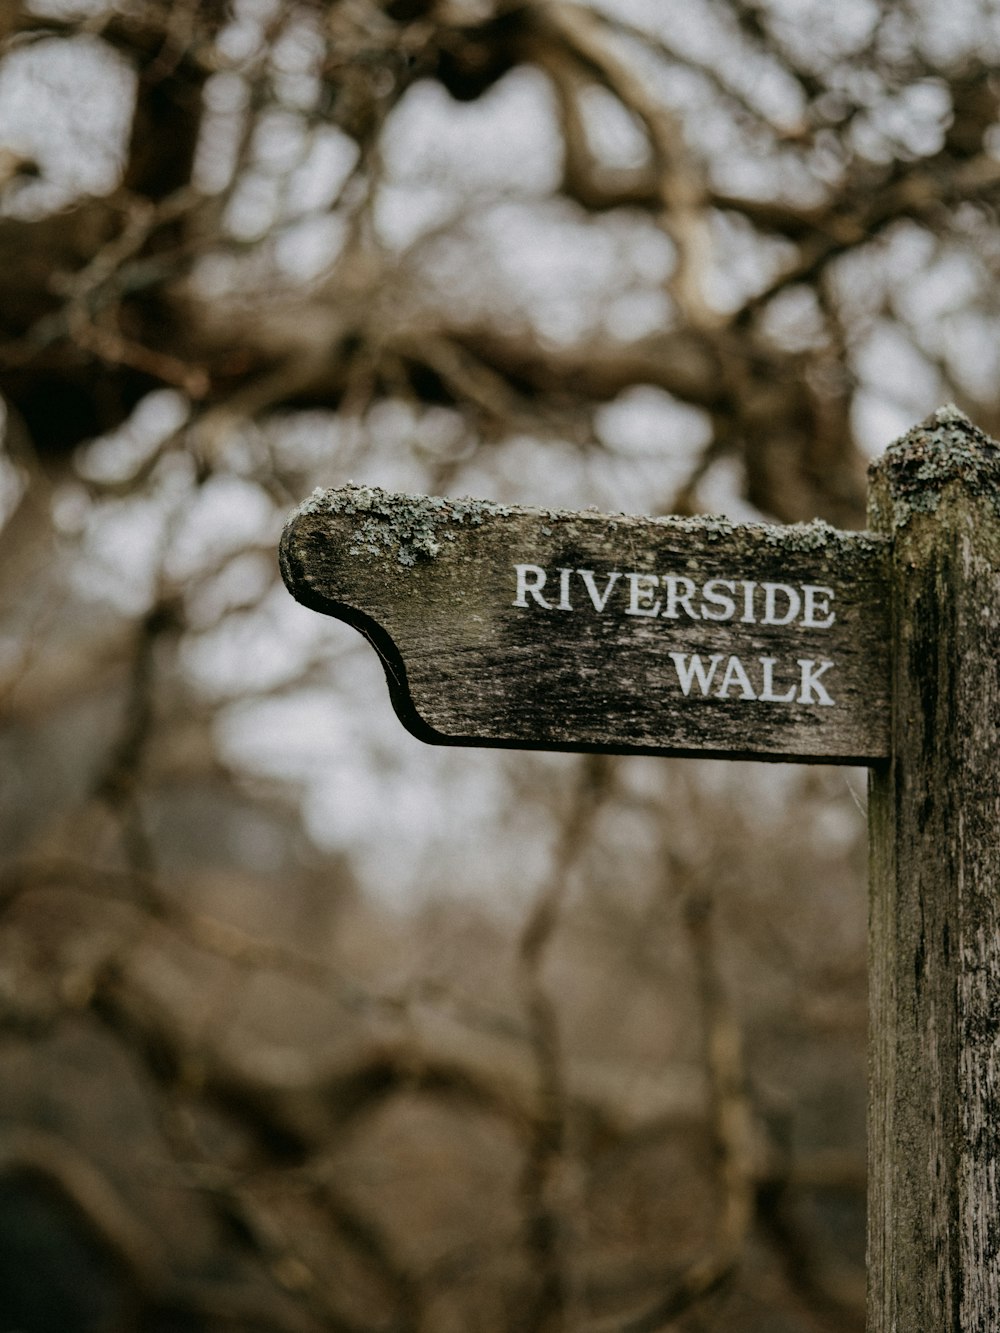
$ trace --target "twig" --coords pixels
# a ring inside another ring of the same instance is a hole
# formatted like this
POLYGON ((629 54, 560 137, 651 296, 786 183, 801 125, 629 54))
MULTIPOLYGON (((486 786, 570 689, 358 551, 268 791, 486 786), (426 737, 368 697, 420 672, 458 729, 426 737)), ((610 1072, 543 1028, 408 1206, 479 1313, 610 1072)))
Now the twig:
POLYGON ((607 759, 593 755, 582 762, 579 782, 554 855, 552 874, 539 894, 523 930, 518 949, 519 979, 538 1082, 538 1111, 529 1125, 528 1147, 521 1178, 521 1197, 525 1213, 527 1250, 537 1281, 537 1291, 523 1322, 524 1333, 552 1333, 568 1327, 571 1277, 564 1233, 568 1220, 567 1201, 559 1196, 569 1166, 567 1150, 567 1093, 558 1012, 540 975, 558 923, 572 872, 587 842, 596 810, 606 793, 610 767, 607 759))

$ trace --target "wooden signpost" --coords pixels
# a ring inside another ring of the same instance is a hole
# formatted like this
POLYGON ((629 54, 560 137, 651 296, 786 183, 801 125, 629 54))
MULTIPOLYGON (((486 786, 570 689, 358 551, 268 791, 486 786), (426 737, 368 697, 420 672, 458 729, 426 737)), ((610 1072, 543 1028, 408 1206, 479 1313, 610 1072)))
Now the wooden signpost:
POLYGON ((281 544, 282 575, 298 601, 355 625, 382 658, 394 707, 407 729, 426 741, 447 744, 863 764, 870 766, 870 878, 869 1330, 873 1333, 996 1333, 1000 1321, 1000 447, 948 407, 893 445, 873 467, 869 533, 840 532, 821 524, 790 527, 514 508, 477 501, 393 495, 362 485, 315 493, 290 519, 281 544))

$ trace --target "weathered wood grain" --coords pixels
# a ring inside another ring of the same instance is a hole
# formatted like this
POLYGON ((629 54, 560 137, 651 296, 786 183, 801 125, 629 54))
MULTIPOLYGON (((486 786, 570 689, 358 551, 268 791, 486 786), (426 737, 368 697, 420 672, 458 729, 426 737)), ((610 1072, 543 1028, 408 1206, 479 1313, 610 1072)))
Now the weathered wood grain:
POLYGON ((894 705, 891 763, 871 775, 870 1076, 869 1145, 869 1333, 996 1333, 1000 1322, 1000 773, 1000 448, 953 410, 944 409, 887 451, 874 470, 871 523, 892 539, 891 646, 894 705))
POLYGON ((316 494, 290 518, 280 554, 286 584, 300 602, 350 623, 367 635, 382 657, 396 713, 415 735, 436 743, 863 763, 887 756, 889 732, 885 539, 868 534, 840 533, 820 523, 799 527, 732 525, 713 519, 655 519, 506 507, 475 501, 403 496, 355 486, 316 494))

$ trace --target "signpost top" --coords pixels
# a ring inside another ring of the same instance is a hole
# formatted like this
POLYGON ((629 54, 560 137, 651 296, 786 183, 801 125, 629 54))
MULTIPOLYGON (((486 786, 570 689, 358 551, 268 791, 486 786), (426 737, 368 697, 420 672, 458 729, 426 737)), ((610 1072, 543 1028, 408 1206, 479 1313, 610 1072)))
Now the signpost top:
POLYGON ((905 526, 914 515, 934 513, 946 488, 955 483, 960 484, 965 504, 983 498, 996 510, 1000 501, 1000 445, 978 428, 956 407, 949 405, 939 409, 892 444, 872 465, 871 519, 874 527, 883 532, 893 532, 905 526))
POLYGON ((351 485, 313 494, 288 521, 280 550, 284 580, 298 600, 365 632, 382 657, 395 710, 412 733, 434 743, 854 763, 876 762, 887 755, 886 539, 871 534, 840 532, 822 523, 788 527, 732 523, 716 518, 651 518, 513 507, 475 500, 399 495, 372 487, 351 485))

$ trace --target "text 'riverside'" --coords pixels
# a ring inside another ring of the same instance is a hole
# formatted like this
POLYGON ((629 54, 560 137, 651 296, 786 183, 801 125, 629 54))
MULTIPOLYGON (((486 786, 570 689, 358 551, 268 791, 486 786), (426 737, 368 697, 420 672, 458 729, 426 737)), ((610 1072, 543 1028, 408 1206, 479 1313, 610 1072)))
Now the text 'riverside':
POLYGON ((805 628, 825 629, 835 624, 834 591, 828 586, 717 578, 699 582, 689 576, 613 570, 599 575, 588 569, 558 568, 552 578, 539 564, 523 563, 513 565, 516 577, 514 606, 528 608, 529 601, 547 610, 571 612, 582 606, 603 613, 611 606, 633 616, 747 623, 782 626, 799 620, 805 628))

